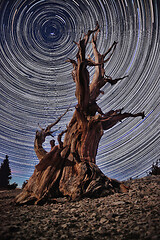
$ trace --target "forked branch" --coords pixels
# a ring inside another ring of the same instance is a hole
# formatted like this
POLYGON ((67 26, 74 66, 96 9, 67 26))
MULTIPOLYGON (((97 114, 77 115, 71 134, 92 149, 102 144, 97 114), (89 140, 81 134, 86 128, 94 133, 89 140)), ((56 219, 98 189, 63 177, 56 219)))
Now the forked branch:
POLYGON ((69 111, 70 107, 70 105, 65 112, 53 123, 47 126, 45 130, 46 133, 50 132, 51 128, 57 124, 65 114, 69 111))
POLYGON ((99 32, 99 30, 97 30, 97 31, 92 37, 92 46, 95 59, 95 61, 93 61, 90 57, 88 60, 88 65, 93 66, 95 66, 95 73, 93 77, 93 79, 90 85, 90 97, 91 101, 96 100, 100 93, 102 92, 101 89, 106 83, 106 79, 104 77, 105 74, 104 63, 108 62, 112 56, 115 50, 117 43, 118 42, 114 42, 110 48, 103 54, 100 54, 97 48, 96 42, 97 40, 97 36, 99 32), (110 56, 106 59, 105 60, 106 55, 110 53, 111 52, 110 56))
POLYGON ((99 119, 100 120, 102 124, 103 130, 106 130, 112 127, 118 123, 120 121, 126 118, 131 117, 135 118, 140 116, 140 118, 141 116, 143 120, 145 116, 144 112, 136 113, 137 114, 128 113, 124 112, 126 113, 122 113, 120 112, 124 109, 120 109, 118 110, 112 110, 99 119))
POLYGON ((70 106, 69 106, 65 112, 53 123, 47 126, 46 129, 41 128, 39 124, 38 124, 41 130, 42 131, 36 131, 35 144, 37 146, 41 146, 42 148, 42 144, 45 142, 45 138, 48 136, 52 136, 53 138, 52 133, 58 130, 51 131, 51 128, 57 124, 61 119, 69 110, 70 106))

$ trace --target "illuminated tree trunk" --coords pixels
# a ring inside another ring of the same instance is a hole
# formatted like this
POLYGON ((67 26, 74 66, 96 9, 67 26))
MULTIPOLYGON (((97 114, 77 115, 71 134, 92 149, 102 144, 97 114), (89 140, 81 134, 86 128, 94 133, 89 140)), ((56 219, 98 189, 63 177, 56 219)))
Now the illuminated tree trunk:
POLYGON ((77 199, 85 196, 92 197, 104 196, 119 191, 127 191, 127 189, 124 185, 117 181, 106 177, 100 170, 96 164, 96 156, 99 143, 104 131, 110 128, 123 119, 129 117, 136 117, 140 116, 144 119, 144 113, 130 114, 132 113, 122 113, 122 109, 112 110, 104 114, 96 102, 99 95, 103 94, 102 87, 108 82, 112 85, 125 78, 127 76, 114 80, 109 76, 105 76, 104 63, 110 59, 116 47, 117 43, 115 41, 112 45, 104 54, 100 54, 97 49, 96 43, 99 30, 98 22, 94 30, 89 30, 87 34, 77 43, 78 49, 76 57, 77 60, 68 59, 67 61, 73 64, 73 68, 72 75, 73 79, 76 84, 76 93, 75 93, 78 103, 72 118, 66 129, 58 137, 59 146, 54 146, 54 141, 51 141, 51 151, 47 153, 42 146, 47 136, 52 134, 51 128, 59 122, 62 117, 69 109, 54 123, 49 125, 46 129, 42 129, 36 132, 35 143, 34 145, 36 154, 40 161, 38 165, 35 166, 35 170, 33 174, 26 185, 21 194, 16 197, 16 202, 21 204, 26 203, 42 203, 50 199, 65 196, 71 199, 77 199), (92 33, 92 45, 94 56, 94 62, 90 57, 86 59, 86 46, 92 33), (89 73, 86 66, 95 66, 95 72, 91 84, 90 82, 89 73), (62 142, 61 137, 65 132, 64 141, 62 142), (110 53, 109 57, 105 61, 105 57, 110 53))

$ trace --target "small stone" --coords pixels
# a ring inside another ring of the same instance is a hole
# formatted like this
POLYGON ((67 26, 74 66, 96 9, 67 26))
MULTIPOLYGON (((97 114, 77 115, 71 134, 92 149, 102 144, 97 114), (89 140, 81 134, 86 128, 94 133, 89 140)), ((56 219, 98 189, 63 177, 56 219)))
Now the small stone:
POLYGON ((94 214, 91 214, 91 218, 92 218, 96 217, 96 213, 92 213, 94 214))
POLYGON ((112 205, 121 205, 126 203, 123 201, 116 201, 118 202, 113 202, 112 205))
POLYGON ((101 224, 106 222, 108 220, 105 218, 101 218, 100 221, 101 224))

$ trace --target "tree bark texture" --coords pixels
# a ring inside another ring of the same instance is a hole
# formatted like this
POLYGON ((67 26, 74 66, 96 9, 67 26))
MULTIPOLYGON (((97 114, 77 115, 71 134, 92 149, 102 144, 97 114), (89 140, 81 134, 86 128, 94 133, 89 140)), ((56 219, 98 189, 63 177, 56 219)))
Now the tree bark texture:
POLYGON ((112 127, 124 118, 141 116, 144 119, 144 112, 135 114, 127 113, 122 113, 122 109, 112 110, 107 113, 103 113, 101 109, 96 102, 99 95, 104 93, 101 89, 107 82, 112 85, 123 79, 127 76, 113 80, 110 76, 106 76, 104 66, 105 62, 109 61, 115 50, 117 42, 114 42, 110 48, 103 54, 100 54, 97 49, 96 43, 99 32, 99 26, 97 22, 95 30, 89 30, 87 34, 77 43, 78 51, 76 56, 76 60, 70 59, 66 60, 73 65, 72 77, 76 85, 76 93, 75 93, 78 103, 76 106, 74 114, 67 127, 58 137, 58 146, 55 146, 53 139, 51 142, 51 152, 46 152, 42 145, 45 141, 46 137, 52 134, 51 128, 57 124, 69 109, 52 124, 48 125, 46 129, 41 128, 41 130, 36 132, 34 148, 40 163, 36 166, 33 174, 24 188, 22 193, 16 197, 16 202, 20 204, 31 203, 39 204, 53 198, 63 197, 64 196, 70 199, 78 199, 82 197, 97 197, 107 195, 119 191, 126 192, 127 188, 121 183, 116 180, 111 179, 103 174, 96 164, 96 156, 99 143, 104 131, 112 127), (92 36, 91 44, 93 49, 94 61, 90 56, 86 59, 86 47, 89 41, 91 34, 92 36), (95 73, 91 82, 87 68, 87 66, 95 66, 95 73), (64 135, 65 133, 63 142, 61 141, 63 133, 64 135))

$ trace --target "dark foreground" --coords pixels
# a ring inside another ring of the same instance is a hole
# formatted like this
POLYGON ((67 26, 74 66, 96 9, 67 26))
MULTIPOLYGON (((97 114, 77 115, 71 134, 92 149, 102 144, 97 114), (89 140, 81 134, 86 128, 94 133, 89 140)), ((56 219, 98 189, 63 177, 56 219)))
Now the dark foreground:
POLYGON ((0 239, 4 240, 14 239, 18 240, 29 239, 50 239, 54 240, 59 239, 77 239, 75 240, 107 239, 132 240, 130 239, 156 240, 160 239, 160 176, 151 176, 140 179, 132 180, 125 183, 131 188, 127 194, 121 194, 117 193, 111 196, 106 197, 102 197, 98 199, 88 199, 88 198, 75 202, 68 202, 64 199, 59 199, 59 203, 53 203, 42 206, 16 206, 13 201, 14 198, 21 190, 0 191, 0 239))

